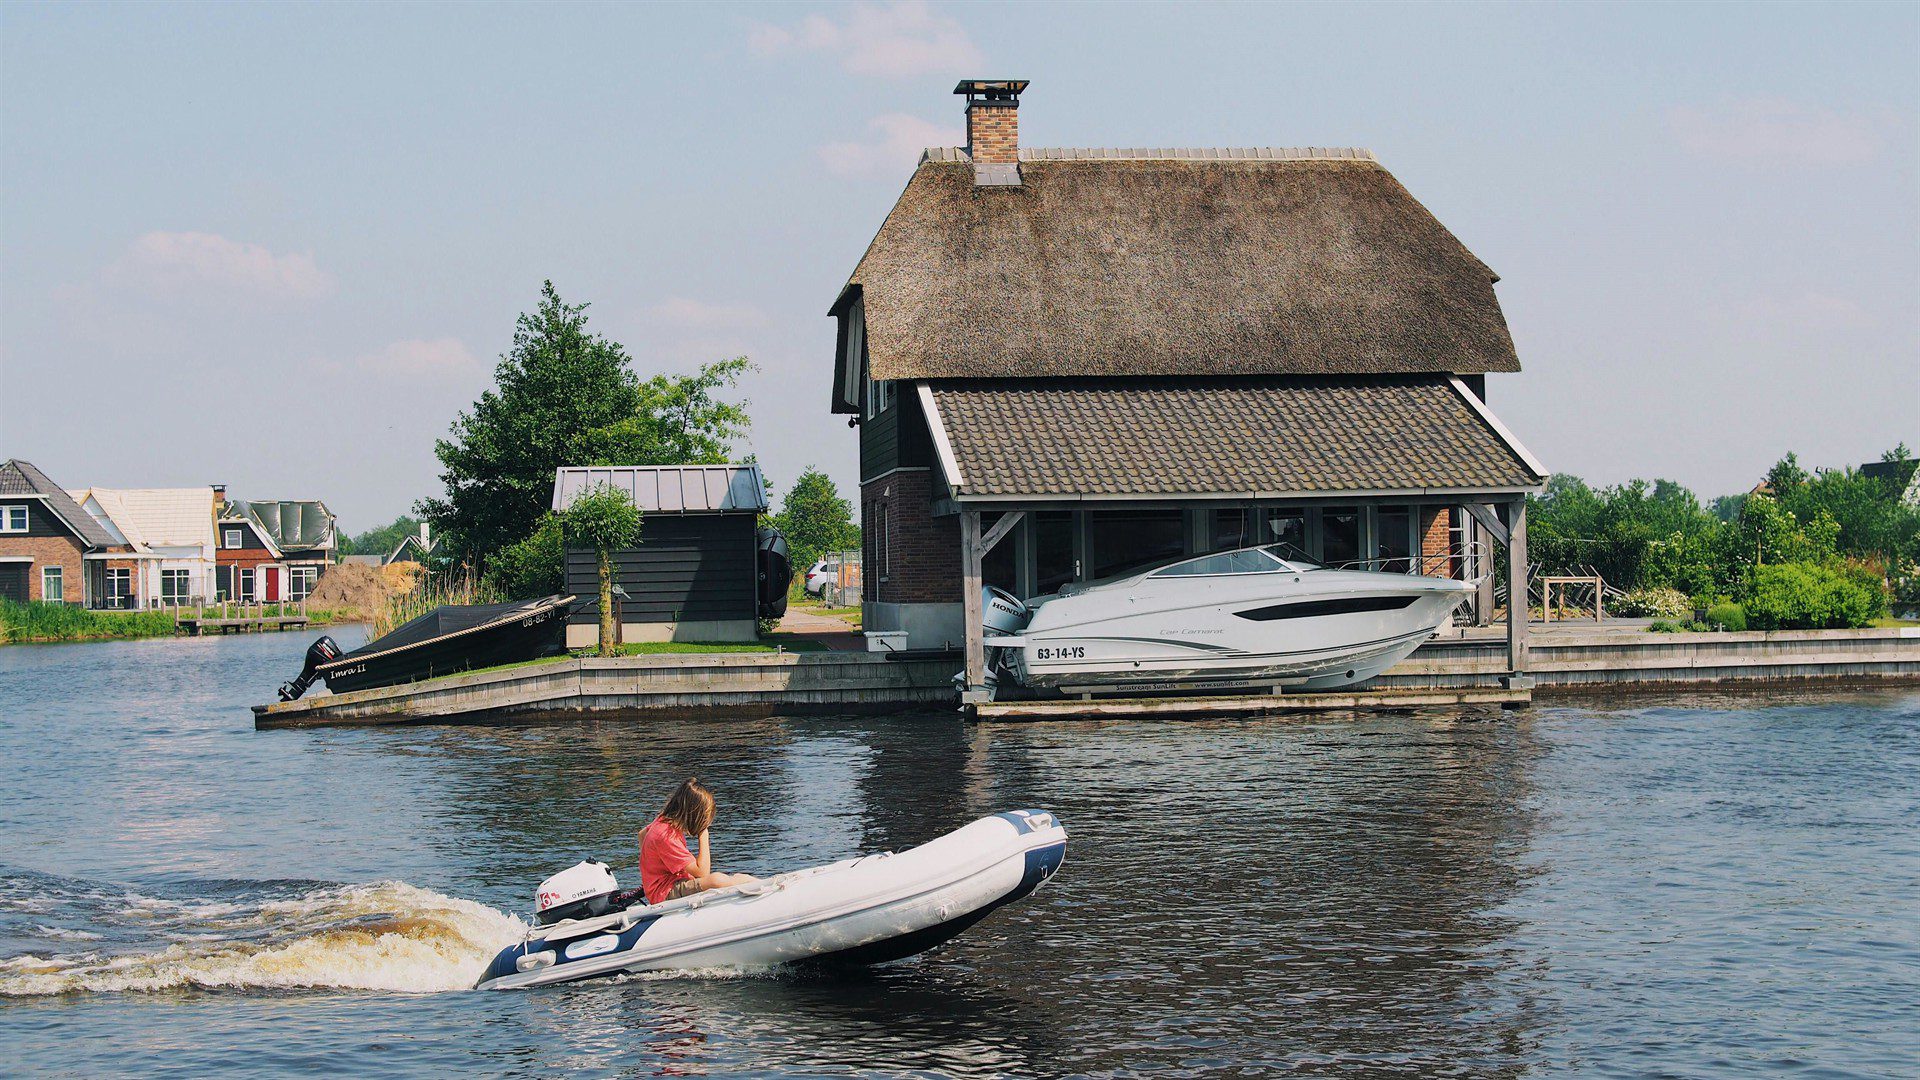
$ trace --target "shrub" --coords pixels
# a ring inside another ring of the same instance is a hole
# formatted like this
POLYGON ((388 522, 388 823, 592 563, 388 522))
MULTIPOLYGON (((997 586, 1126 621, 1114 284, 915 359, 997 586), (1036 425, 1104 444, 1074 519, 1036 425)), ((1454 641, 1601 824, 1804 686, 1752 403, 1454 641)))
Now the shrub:
POLYGON ((1747 629, 1746 611, 1738 603, 1724 602, 1714 604, 1708 608, 1706 622, 1726 631, 1739 632, 1747 629))
POLYGON ((10 600, 0 600, 0 642, 65 641, 163 636, 176 632, 173 615, 165 611, 105 612, 88 610, 76 605, 57 602, 16 603, 10 600))
POLYGON ((1609 612, 1617 616, 1631 618, 1688 619, 1695 610, 1692 601, 1686 594, 1672 588, 1644 588, 1633 590, 1607 605, 1609 612))
POLYGON ((1838 567, 1804 562, 1757 566, 1750 575, 1744 607, 1748 627, 1761 630, 1850 628, 1867 626, 1886 611, 1886 593, 1878 579, 1862 567, 1843 565, 1838 567))
POLYGON ((1683 630, 1682 626, 1671 621, 1663 620, 1656 620, 1647 627, 1648 631, 1656 633, 1677 633, 1683 630))

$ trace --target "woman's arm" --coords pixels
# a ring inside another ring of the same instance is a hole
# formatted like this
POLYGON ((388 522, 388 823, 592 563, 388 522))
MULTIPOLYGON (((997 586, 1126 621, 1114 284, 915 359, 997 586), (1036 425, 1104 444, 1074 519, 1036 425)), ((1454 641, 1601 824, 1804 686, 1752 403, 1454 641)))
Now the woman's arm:
POLYGON ((694 869, 695 876, 704 877, 711 872, 711 855, 708 831, 704 830, 699 834, 698 841, 699 850, 696 857, 694 869))

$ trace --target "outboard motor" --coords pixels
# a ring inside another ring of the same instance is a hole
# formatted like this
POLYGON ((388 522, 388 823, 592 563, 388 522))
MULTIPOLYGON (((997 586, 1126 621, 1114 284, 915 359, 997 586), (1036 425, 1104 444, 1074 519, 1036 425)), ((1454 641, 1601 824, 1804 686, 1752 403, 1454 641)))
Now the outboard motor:
POLYGON ((787 609, 789 588, 793 574, 788 544, 783 534, 770 527, 761 527, 757 534, 757 552, 756 556, 758 615, 764 619, 777 619, 783 617, 787 609))
POLYGON ((332 661, 343 655, 342 651, 331 637, 323 635, 314 642, 306 652, 304 666, 300 675, 279 689, 279 699, 284 702, 296 700, 302 696, 315 680, 318 666, 332 661))
POLYGON ((990 585, 983 588, 983 626, 989 632, 1006 635, 1017 635, 1025 628, 1033 613, 1026 603, 1004 590, 990 585))
POLYGON ((540 925, 549 925, 567 919, 585 919, 609 913, 618 885, 617 880, 606 864, 593 859, 587 859, 546 879, 539 886, 536 899, 536 919, 540 925))

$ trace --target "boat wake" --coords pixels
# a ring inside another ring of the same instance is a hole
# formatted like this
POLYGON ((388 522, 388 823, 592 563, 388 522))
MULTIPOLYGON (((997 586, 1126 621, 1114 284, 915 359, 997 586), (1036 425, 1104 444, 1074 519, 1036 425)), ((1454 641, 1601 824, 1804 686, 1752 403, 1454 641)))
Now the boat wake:
POLYGON ((252 899, 162 898, 31 874, 11 874, 0 895, 0 997, 203 988, 329 988, 421 993, 466 989, 495 953, 522 938, 526 924, 491 907, 395 881, 342 886, 307 882, 230 883, 216 892, 252 893, 252 899))

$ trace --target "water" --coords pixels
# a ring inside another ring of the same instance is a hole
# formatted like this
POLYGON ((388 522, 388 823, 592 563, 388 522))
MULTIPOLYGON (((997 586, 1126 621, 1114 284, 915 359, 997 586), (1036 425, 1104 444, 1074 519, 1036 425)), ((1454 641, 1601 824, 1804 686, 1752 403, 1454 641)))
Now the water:
POLYGON ((800 1072, 1031 1075, 1184 1072, 1511 1076, 1567 1073, 1914 1075, 1920 1064, 1920 697, 1912 691, 1541 708, 1525 713, 1437 711, 1352 721, 1088 723, 968 727, 947 716, 254 733, 246 708, 296 670, 304 638, 273 636, 0 649, 0 1069, 35 1074, 571 1075, 800 1072), (854 978, 717 971, 489 994, 461 990, 517 928, 538 879, 586 854, 631 867, 635 832, 688 773, 719 792, 718 865, 762 873, 917 843, 992 810, 1035 805, 1059 812, 1074 837, 1060 877, 933 954, 854 978))

